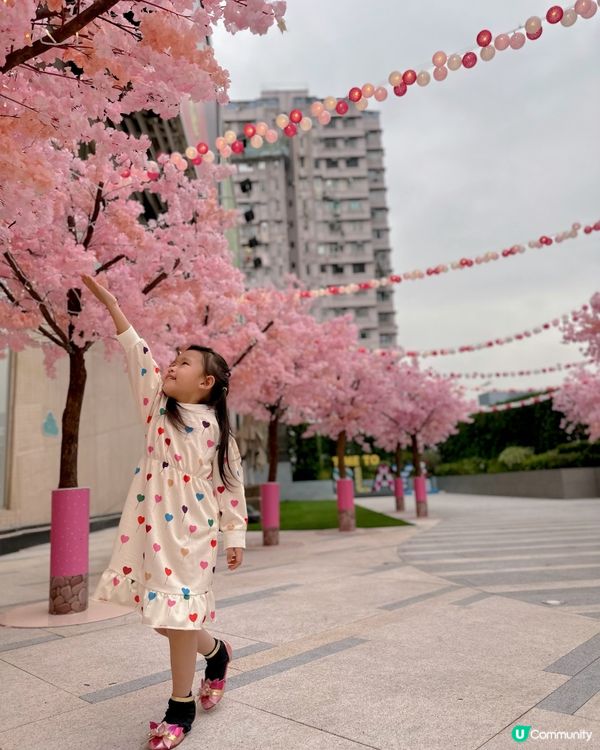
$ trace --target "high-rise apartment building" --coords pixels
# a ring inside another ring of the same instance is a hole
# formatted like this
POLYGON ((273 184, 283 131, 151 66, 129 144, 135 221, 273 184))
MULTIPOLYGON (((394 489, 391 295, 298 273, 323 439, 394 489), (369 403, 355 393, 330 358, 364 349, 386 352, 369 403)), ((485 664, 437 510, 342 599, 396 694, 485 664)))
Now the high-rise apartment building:
MULTIPOLYGON (((231 159, 239 167, 234 179, 237 204, 242 218, 241 241, 243 252, 242 264, 249 286, 282 285, 286 273, 295 273, 309 288, 355 283, 388 276, 392 271, 383 154, 379 113, 372 111, 359 112, 351 110, 344 116, 334 115, 328 127, 318 126, 293 138, 283 136, 274 144, 254 149, 247 143, 243 154, 231 159)), ((316 299, 313 309, 320 320, 352 311, 364 345, 372 348, 396 346, 396 329, 392 289, 371 289, 348 295, 329 295, 316 299)), ((305 90, 264 92, 257 100, 232 102, 221 110, 225 129, 232 129, 243 139, 243 125, 262 121, 272 123, 277 114, 297 108, 307 114, 313 99, 305 90)))

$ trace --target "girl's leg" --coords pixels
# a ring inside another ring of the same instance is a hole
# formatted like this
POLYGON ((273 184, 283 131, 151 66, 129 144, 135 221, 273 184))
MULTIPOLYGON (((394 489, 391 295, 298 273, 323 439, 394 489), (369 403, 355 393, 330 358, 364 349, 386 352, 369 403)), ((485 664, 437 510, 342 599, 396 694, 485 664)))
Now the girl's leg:
MULTIPOLYGON (((215 638, 207 631, 203 629, 199 629, 197 632, 197 652, 203 655, 209 654, 214 648, 216 644, 215 638)), ((156 632, 164 636, 168 636, 167 629, 165 628, 154 628, 156 632)))
POLYGON ((185 630, 167 629, 167 636, 169 640, 173 690, 173 696, 184 698, 190 694, 195 674, 198 639, 197 632, 193 630, 185 630))

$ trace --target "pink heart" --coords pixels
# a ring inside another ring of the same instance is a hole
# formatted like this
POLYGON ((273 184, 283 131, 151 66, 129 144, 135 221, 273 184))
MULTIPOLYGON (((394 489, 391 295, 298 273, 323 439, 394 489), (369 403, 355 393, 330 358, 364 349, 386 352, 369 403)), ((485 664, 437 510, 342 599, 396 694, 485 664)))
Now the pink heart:
POLYGON ((154 449, 153 446, 148 446, 148 452, 151 453, 152 453, 154 449))
POLYGON ((176 600, 168 599, 167 600, 167 604, 169 607, 173 607, 176 603, 176 600))
POLYGON ((143 404, 146 405, 149 403, 149 400, 146 396, 143 400, 143 404))
POLYGON ((161 545, 157 543, 154 543, 153 545, 153 549, 156 553, 157 552, 161 550, 161 545))
POLYGON ((215 618, 215 611, 210 611, 210 618, 213 619, 215 618))
POLYGON ((120 538, 122 544, 127 543, 125 542, 129 541, 129 536, 122 534, 120 538))
POLYGON ((200 567, 204 569, 206 569, 208 566, 208 562, 204 560, 203 559, 200 563, 200 567))
POLYGON ((194 533, 197 529, 197 526, 195 525, 190 525, 189 528, 190 533, 194 533))
POLYGON ((120 583, 119 578, 115 576, 112 580, 114 586, 116 587, 120 583))
POLYGON ((207 440, 207 445, 209 448, 214 446, 215 445, 214 441, 210 440, 207 440))
POLYGON ((232 499, 230 502, 233 507, 236 507, 239 503, 239 501, 235 499, 232 499))
POLYGON ((156 503, 160 503, 162 500, 162 496, 158 494, 156 494, 154 498, 156 503))
POLYGON ((181 455, 177 454, 174 455, 175 460, 180 461, 182 457, 181 455))

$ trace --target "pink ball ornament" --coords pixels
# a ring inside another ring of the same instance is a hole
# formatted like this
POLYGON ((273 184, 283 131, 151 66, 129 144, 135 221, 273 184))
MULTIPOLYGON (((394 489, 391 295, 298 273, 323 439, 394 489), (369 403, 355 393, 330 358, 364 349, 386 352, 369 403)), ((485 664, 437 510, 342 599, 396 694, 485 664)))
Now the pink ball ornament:
POLYGON ((447 68, 445 67, 436 67, 433 72, 433 76, 436 81, 440 82, 446 79, 448 72, 447 68))
POLYGON ((221 150, 227 145, 225 139, 221 136, 220 136, 216 138, 215 143, 216 148, 220 151, 221 150))
POLYGON ((515 32, 510 38, 510 44, 511 48, 517 50, 523 47, 525 43, 526 39, 525 35, 520 32, 515 32))
POLYGON ((435 53, 432 57, 432 62, 435 67, 444 67, 447 61, 447 57, 446 53, 440 50, 435 53))
POLYGON ((448 59, 447 65, 448 69, 452 71, 456 71, 461 68, 462 64, 462 57, 458 54, 451 54, 448 59))
POLYGON ((293 123, 288 123, 283 130, 284 134, 289 137, 294 137, 297 133, 297 129, 295 124, 293 123))
POLYGON ((231 145, 231 149, 233 153, 237 154, 241 154, 244 150, 244 146, 243 142, 239 140, 235 140, 231 145))
POLYGON ((530 34, 535 35, 541 27, 541 20, 538 16, 533 16, 528 18, 525 24, 525 30, 528 35, 530 34))
POLYGON ((490 31, 485 29, 478 33, 476 38, 477 44, 481 47, 487 47, 491 43, 492 39, 492 35, 490 31))
POLYGON ((129 169, 125 169, 121 171, 120 176, 125 179, 129 178, 131 174, 130 170, 129 169))
POLYGON ((318 119, 320 124, 325 126, 329 124, 331 120, 331 115, 329 111, 324 110, 319 114, 318 119))
POLYGON ((502 33, 495 38, 494 45, 497 51, 502 51, 508 48, 510 41, 508 34, 502 33))
POLYGON ((574 7, 575 12, 582 17, 586 17, 586 13, 588 13, 592 5, 592 0, 576 0, 574 7))
POLYGON ((293 109, 290 113, 289 118, 292 123, 297 124, 301 121, 303 116, 302 112, 298 109, 293 109))
POLYGON ((407 90, 407 85, 402 80, 402 82, 398 84, 393 87, 394 94, 399 97, 403 96, 406 94, 407 90))
POLYGON ((561 6, 556 5, 549 8, 546 14, 546 18, 547 22, 551 24, 555 24, 561 21, 563 17, 564 12, 561 6))
POLYGON ((430 75, 428 71, 420 71, 417 76, 417 85, 423 87, 428 85, 430 81, 430 75))
POLYGON ((362 86, 361 93, 362 97, 369 98, 373 96, 375 89, 375 88, 372 83, 367 83, 362 86))
POLYGON ((541 27, 534 33, 526 32, 526 35, 529 40, 536 40, 540 38, 542 34, 543 30, 543 27, 539 26, 541 27))
POLYGON ((583 19, 589 19, 593 17, 596 13, 597 11, 597 7, 596 5, 593 1, 588 11, 582 14, 583 19))
POLYGON ((313 116, 318 118, 320 114, 324 111, 324 107, 323 103, 319 101, 316 101, 312 103, 310 107, 310 111, 313 116))
POLYGON ((569 8, 565 10, 562 20, 561 18, 561 25, 564 27, 569 27, 573 25, 577 20, 578 16, 573 8, 569 8))
POLYGON ((252 124, 249 123, 244 126, 243 131, 246 137, 248 138, 252 138, 256 133, 256 127, 252 124))
POLYGON ((466 52, 462 59, 462 63, 465 68, 469 69, 475 66, 477 62, 477 57, 476 53, 472 52, 466 52))
POLYGON ((357 87, 352 87, 349 92, 348 97, 352 102, 357 102, 361 97, 362 99, 362 92, 361 88, 357 87))
POLYGON ((417 72, 412 69, 408 69, 403 73, 402 78, 403 81, 407 86, 415 83, 417 78, 417 72))
POLYGON ((278 139, 278 134, 276 130, 272 129, 268 129, 265 134, 265 140, 270 144, 271 144, 275 143, 278 139))
POLYGON ((337 103, 335 108, 338 115, 345 115, 348 111, 348 104, 345 100, 341 99, 337 102, 337 103))
POLYGON ((399 85, 401 83, 402 79, 402 74, 398 71, 393 71, 389 74, 388 79, 389 83, 393 86, 399 85))
POLYGON ((385 87, 377 87, 374 93, 374 97, 376 101, 381 102, 387 99, 388 93, 385 87))
POLYGON ((221 156, 224 158, 229 158, 232 154, 232 150, 230 145, 226 144, 225 145, 220 151, 221 156))
POLYGON ((496 51, 495 47, 493 45, 489 45, 489 46, 481 49, 480 54, 481 59, 486 62, 490 61, 494 58, 496 51))

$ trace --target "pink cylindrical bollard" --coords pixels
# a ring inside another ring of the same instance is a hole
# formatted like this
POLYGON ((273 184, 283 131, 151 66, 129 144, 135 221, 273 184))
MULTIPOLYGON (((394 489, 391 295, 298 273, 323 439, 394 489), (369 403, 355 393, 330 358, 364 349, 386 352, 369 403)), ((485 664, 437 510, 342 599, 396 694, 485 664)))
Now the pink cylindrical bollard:
POLYGON ((426 477, 424 476, 417 476, 413 478, 414 482, 416 505, 416 511, 417 517, 426 517, 428 514, 427 508, 426 477))
POLYGON ((394 490, 396 505, 396 511, 405 511, 404 498, 404 489, 403 482, 402 478, 394 478, 394 490))
POLYGON ((344 479, 338 479, 336 484, 337 496, 337 501, 339 528, 340 531, 354 531, 356 528, 354 498, 354 484, 352 479, 348 478, 344 479))
POLYGON ((50 581, 49 614, 69 614, 86 610, 88 606, 89 538, 89 518, 90 492, 89 488, 66 488, 52 491, 50 545, 50 581))
POLYGON ((263 532, 263 545, 266 546, 279 544, 280 514, 280 488, 278 482, 267 482, 260 485, 260 499, 261 521, 263 532))

